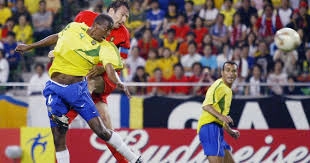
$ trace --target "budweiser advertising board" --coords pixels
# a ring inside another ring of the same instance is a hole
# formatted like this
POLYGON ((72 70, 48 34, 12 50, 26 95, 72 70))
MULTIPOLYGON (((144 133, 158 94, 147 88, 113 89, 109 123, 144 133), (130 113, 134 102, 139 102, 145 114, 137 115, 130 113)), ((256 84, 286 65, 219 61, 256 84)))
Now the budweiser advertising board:
MULTIPOLYGON (((292 163, 296 162, 305 163, 310 163, 310 131, 302 130, 290 130, 286 129, 280 130, 273 129, 271 130, 241 130, 241 139, 235 140, 225 134, 225 138, 231 146, 232 144, 234 158, 237 162, 268 163, 292 163)), ((145 162, 150 163, 164 162, 169 163, 177 162, 188 163, 194 163, 207 162, 201 147, 195 130, 187 129, 179 130, 157 129, 127 130, 123 129, 118 131, 124 139, 125 143, 129 144, 131 148, 137 152, 140 152, 145 162)), ((87 129, 73 129, 69 131, 67 141, 71 157, 71 162, 76 163, 100 163, 115 162, 115 160, 107 149, 103 141, 99 140, 96 135, 87 129)))

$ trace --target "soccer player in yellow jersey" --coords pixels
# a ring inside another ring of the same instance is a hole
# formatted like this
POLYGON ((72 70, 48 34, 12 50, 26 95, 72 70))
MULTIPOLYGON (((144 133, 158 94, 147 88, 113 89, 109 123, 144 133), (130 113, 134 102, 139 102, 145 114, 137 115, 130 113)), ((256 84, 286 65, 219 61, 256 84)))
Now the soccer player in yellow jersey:
POLYGON ((56 151, 56 158, 58 163, 69 163, 70 161, 69 153, 65 143, 66 136, 66 132, 68 128, 68 120, 65 115, 69 111, 70 107, 80 114, 97 136, 111 145, 131 162, 141 162, 140 157, 132 152, 124 143, 119 135, 113 131, 104 127, 100 122, 98 112, 88 90, 85 77, 94 66, 101 62, 105 70, 113 75, 114 75, 114 81, 120 87, 125 87, 119 80, 115 74, 115 69, 121 69, 123 65, 120 58, 120 54, 114 44, 109 42, 104 39, 110 32, 113 27, 113 21, 111 17, 105 14, 101 14, 96 17, 93 25, 89 27, 83 23, 71 23, 64 28, 58 35, 58 40, 54 52, 55 58, 49 71, 49 73, 51 80, 47 82, 43 94, 46 98, 46 103, 51 121, 50 120, 56 151))
POLYGON ((229 61, 224 63, 221 73, 222 77, 214 82, 207 91, 205 99, 203 103, 203 110, 198 122, 197 131, 199 135, 200 141, 209 162, 212 163, 234 162, 233 157, 232 159, 231 149, 224 139, 223 134, 223 129, 227 131, 231 136, 237 139, 240 135, 239 131, 230 128, 229 124, 234 123, 230 116, 228 116, 232 99, 232 92, 231 87, 237 76, 237 64, 233 62, 229 61))

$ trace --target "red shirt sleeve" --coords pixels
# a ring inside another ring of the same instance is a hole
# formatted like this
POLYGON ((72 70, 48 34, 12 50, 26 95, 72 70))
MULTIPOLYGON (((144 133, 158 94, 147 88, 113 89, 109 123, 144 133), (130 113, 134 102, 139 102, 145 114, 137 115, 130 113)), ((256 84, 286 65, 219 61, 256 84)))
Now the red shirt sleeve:
POLYGON ((88 10, 86 10, 84 11, 79 12, 75 18, 75 20, 73 21, 80 23, 84 23, 90 27, 90 25, 91 27, 95 19, 99 14, 88 10))

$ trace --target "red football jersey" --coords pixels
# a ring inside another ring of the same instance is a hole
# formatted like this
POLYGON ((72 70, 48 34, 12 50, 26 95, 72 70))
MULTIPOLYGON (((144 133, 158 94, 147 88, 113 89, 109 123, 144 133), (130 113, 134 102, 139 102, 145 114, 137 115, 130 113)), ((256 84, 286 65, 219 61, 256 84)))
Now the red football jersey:
MULTIPOLYGON (((107 40, 112 42, 119 48, 120 52, 122 58, 126 59, 128 56, 128 54, 130 46, 130 36, 129 32, 125 26, 123 25, 122 25, 118 28, 116 28, 112 30, 110 34, 106 39, 107 40)), ((78 14, 75 18, 75 22, 79 22, 81 23, 83 22, 90 27, 93 23, 95 19, 99 14, 88 10, 86 10, 78 13, 78 14)))

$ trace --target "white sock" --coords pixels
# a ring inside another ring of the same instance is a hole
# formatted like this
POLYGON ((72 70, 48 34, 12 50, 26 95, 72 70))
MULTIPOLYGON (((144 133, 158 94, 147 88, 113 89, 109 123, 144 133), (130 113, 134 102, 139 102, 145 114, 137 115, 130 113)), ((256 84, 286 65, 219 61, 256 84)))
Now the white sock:
POLYGON ((139 157, 139 156, 132 152, 129 148, 122 140, 120 136, 116 133, 112 131, 112 134, 110 140, 107 142, 111 145, 121 154, 129 161, 131 162, 135 162, 139 157))
POLYGON ((70 155, 68 149, 67 149, 63 151, 56 152, 56 155, 57 163, 70 163, 70 155))

